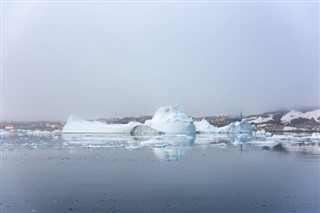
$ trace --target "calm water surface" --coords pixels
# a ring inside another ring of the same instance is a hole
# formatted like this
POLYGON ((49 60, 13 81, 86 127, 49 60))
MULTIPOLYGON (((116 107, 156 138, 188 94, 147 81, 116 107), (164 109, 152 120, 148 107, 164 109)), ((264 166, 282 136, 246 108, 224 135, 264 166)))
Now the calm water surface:
POLYGON ((243 135, 199 135, 195 138, 181 135, 175 136, 137 137, 118 135, 87 135, 39 136, 24 134, 2 137, 1 146, 1 162, 2 166, 1 177, 2 184, 1 189, 2 198, 1 205, 1 212, 158 212, 320 212, 320 150, 319 143, 308 139, 308 135, 295 135, 286 139, 253 138, 243 135))

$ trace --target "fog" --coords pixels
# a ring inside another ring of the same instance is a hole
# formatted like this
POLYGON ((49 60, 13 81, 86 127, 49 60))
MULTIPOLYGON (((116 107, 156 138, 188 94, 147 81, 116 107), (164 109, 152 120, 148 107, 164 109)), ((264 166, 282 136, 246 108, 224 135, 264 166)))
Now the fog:
POLYGON ((63 3, 47 2, 2 2, 2 11, 2 120, 60 120, 65 121, 71 113, 84 118, 115 117, 152 114, 161 106, 178 103, 186 114, 196 116, 222 114, 238 114, 241 108, 246 115, 281 108, 305 106, 319 106, 319 3, 313 2, 246 2, 204 2, 200 3, 176 2, 106 2, 102 3, 76 2, 63 3))

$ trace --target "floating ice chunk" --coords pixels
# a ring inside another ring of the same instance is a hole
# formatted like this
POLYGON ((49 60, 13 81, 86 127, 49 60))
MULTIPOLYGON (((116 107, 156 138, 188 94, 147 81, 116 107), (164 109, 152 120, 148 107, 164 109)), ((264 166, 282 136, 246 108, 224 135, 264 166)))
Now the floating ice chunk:
POLYGON ((198 122, 194 122, 196 129, 197 132, 200 133, 244 133, 251 134, 255 132, 256 131, 256 127, 253 125, 252 125, 244 119, 242 121, 238 122, 233 122, 228 125, 221 127, 215 127, 209 123, 209 122, 204 119, 202 121, 198 122))
POLYGON ((34 130, 30 130, 25 133, 29 136, 40 137, 50 137, 52 136, 52 132, 46 131, 34 130))
POLYGON ((255 134, 256 137, 267 137, 272 136, 272 133, 268 132, 267 132, 263 129, 256 131, 255 134))
POLYGON ((311 134, 310 139, 314 142, 320 142, 320 133, 312 133, 312 136, 311 134))
POLYGON ((5 138, 9 136, 10 134, 11 133, 3 129, 0 129, 0 136, 1 138, 5 138))
POLYGON ((178 105, 173 106, 175 107, 169 106, 161 107, 161 108, 157 110, 155 114, 151 120, 147 120, 145 121, 145 125, 147 125, 152 128, 164 133, 171 134, 194 134, 196 133, 196 129, 193 123, 193 120, 183 113, 178 105))
MULTIPOLYGON (((62 132, 63 133, 97 133, 118 134, 130 134, 134 127, 136 127, 143 124, 137 122, 130 122, 127 124, 107 124, 102 122, 96 121, 88 121, 78 118, 74 116, 70 116, 67 122, 64 126, 62 132)), ((149 131, 150 127, 148 130, 149 131)))
POLYGON ((246 133, 251 134, 256 131, 256 127, 253 125, 249 125, 251 124, 244 119, 241 121, 233 122, 230 124, 226 126, 218 128, 218 132, 223 133, 246 133))
POLYGON ((203 119, 200 121, 195 121, 194 123, 196 130, 197 133, 214 133, 219 131, 219 128, 215 127, 208 122, 207 120, 203 119))

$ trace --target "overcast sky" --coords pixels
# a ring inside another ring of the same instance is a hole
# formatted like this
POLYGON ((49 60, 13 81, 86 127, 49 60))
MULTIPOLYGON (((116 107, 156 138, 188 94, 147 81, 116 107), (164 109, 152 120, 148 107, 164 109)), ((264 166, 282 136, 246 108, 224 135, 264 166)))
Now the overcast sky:
POLYGON ((134 115, 152 114, 161 106, 179 104, 184 112, 191 116, 222 114, 238 114, 241 108, 247 114, 282 108, 301 106, 319 106, 319 2, 299 3, 295 2, 279 3, 256 2, 226 3, 189 3, 185 2, 149 3, 143 2, 117 3, 17 3, 3 2, 2 17, 3 66, 2 73, 2 100, 3 120, 66 120, 71 113, 84 118, 115 117, 134 115))

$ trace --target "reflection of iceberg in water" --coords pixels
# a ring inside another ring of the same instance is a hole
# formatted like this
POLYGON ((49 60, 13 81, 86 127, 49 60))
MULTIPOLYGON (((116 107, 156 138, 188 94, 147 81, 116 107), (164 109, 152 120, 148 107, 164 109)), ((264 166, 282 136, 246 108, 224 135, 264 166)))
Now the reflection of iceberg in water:
POLYGON ((226 149, 236 149, 240 151, 263 149, 263 150, 274 151, 282 151, 306 153, 319 153, 320 147, 318 134, 300 134, 296 135, 292 134, 288 135, 275 135, 271 137, 259 137, 248 134, 228 133, 224 134, 220 133, 214 133, 212 134, 199 134, 197 137, 189 135, 176 135, 166 134, 154 136, 149 135, 137 136, 113 134, 62 134, 61 139, 62 139, 61 148, 75 151, 80 148, 101 149, 99 148, 116 149, 137 150, 141 149, 152 150, 156 157, 163 160, 179 160, 186 154, 193 149, 194 145, 201 148, 226 149))
POLYGON ((155 153, 156 157, 162 160, 167 160, 171 161, 174 160, 178 160, 190 150, 191 150, 193 145, 194 145, 195 138, 191 136, 187 135, 179 135, 175 136, 169 136, 157 137, 146 141, 142 141, 139 146, 142 147, 151 147, 155 153))
POLYGON ((225 143, 230 145, 236 143, 245 143, 250 141, 254 139, 254 138, 251 134, 237 133, 213 133, 211 134, 200 134, 196 136, 195 143, 198 144, 203 144, 201 145, 208 144, 225 143))
POLYGON ((241 134, 233 133, 229 133, 228 136, 231 143, 245 143, 250 141, 253 140, 253 136, 251 134, 247 134, 239 133, 241 134))
POLYGON ((154 147, 153 150, 157 158, 161 159, 162 160, 166 160, 171 161, 180 160, 182 156, 186 154, 188 151, 192 149, 192 147, 190 146, 170 146, 168 147, 154 147))
POLYGON ((87 148, 117 148, 135 144, 138 143, 129 135, 107 134, 62 134, 62 137, 64 146, 68 147, 68 148, 72 147, 74 148, 78 147, 87 148))

